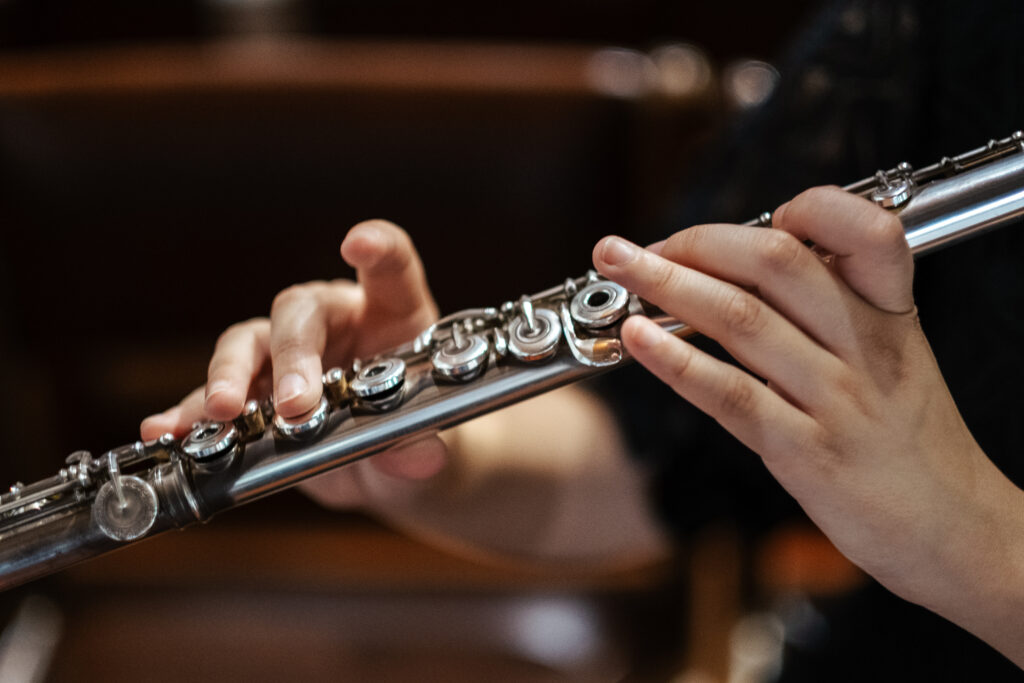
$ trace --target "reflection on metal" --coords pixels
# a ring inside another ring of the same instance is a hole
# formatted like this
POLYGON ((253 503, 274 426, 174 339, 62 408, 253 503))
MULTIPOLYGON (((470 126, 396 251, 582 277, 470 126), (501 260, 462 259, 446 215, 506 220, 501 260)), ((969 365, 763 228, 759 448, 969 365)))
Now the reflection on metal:
POLYGON ((61 635, 63 618, 55 604, 45 597, 31 594, 23 600, 12 619, 0 635, 0 680, 4 683, 42 683, 45 679, 61 635))

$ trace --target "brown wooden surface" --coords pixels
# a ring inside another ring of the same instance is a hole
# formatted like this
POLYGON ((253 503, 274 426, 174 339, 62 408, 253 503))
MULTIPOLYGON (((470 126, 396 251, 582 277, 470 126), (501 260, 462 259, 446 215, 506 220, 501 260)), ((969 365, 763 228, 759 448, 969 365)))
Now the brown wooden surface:
POLYGON ((250 90, 289 92, 355 90, 444 93, 454 93, 580 96, 600 94, 588 70, 600 46, 574 46, 422 41, 337 41, 281 37, 194 44, 78 48, 38 53, 0 55, 0 97, 54 97, 118 92, 138 96, 156 91, 223 92, 250 90))

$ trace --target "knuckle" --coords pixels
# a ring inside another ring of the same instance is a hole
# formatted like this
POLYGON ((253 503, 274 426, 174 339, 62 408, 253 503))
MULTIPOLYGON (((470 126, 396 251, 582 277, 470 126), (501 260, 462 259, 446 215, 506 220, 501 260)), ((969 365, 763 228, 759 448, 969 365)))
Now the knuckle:
POLYGON ((794 237, 789 233, 779 230, 764 230, 759 252, 759 257, 764 267, 770 272, 787 272, 795 269, 806 255, 806 248, 794 237))
POLYGON ((275 339, 273 345, 271 352, 275 365, 288 364, 289 362, 313 353, 314 352, 309 341, 299 335, 291 334, 287 334, 275 339))
POLYGON ((279 292, 274 298, 271 307, 271 315, 288 308, 313 302, 318 298, 319 290, 326 284, 319 281, 315 281, 307 283, 292 285, 279 292))
POLYGON ((752 385, 753 380, 749 376, 739 373, 730 375, 723 388, 720 399, 720 411, 726 415, 739 415, 750 416, 754 414, 755 402, 755 397, 752 385))
POLYGON ((726 298, 722 311, 722 320, 727 329, 733 333, 745 337, 755 336, 764 329, 765 321, 762 304, 751 295, 741 290, 733 290, 726 298))
POLYGON ((237 322, 232 324, 223 331, 218 338, 216 343, 215 348, 220 348, 235 338, 248 335, 251 336, 256 335, 262 327, 269 325, 269 320, 264 317, 256 317, 243 321, 237 322))
POLYGON ((833 422, 836 415, 842 415, 848 418, 873 422, 882 417, 879 412, 879 403, 872 387, 871 377, 846 365, 831 369, 823 374, 823 384, 829 388, 829 393, 825 402, 817 412, 819 418, 827 423, 833 422))
POLYGON ((833 188, 825 186, 817 186, 802 191, 795 196, 791 201, 787 214, 803 211, 808 207, 812 207, 828 200, 833 188))
POLYGON ((853 406, 860 412, 865 414, 869 412, 870 404, 863 397, 863 386, 858 375, 847 368, 844 368, 833 373, 828 384, 834 388, 835 395, 838 399, 853 406))
POLYGON ((837 432, 822 425, 820 425, 804 438, 803 442, 797 445, 800 452, 814 455, 806 461, 815 468, 819 475, 830 477, 838 476, 845 461, 844 454, 846 447, 843 439, 837 432))
POLYGON ((662 252, 665 256, 674 260, 689 253, 700 252, 704 244, 707 240, 707 226, 695 226, 682 230, 672 235, 666 242, 666 249, 662 252))
POLYGON ((670 383, 674 388, 678 389, 686 385, 690 377, 690 373, 693 356, 692 352, 684 352, 674 359, 669 369, 669 373, 670 383))
POLYGON ((670 263, 658 260, 653 270, 651 283, 653 296, 661 300, 672 295, 679 287, 679 278, 678 269, 670 263))
POLYGON ((896 215, 877 207, 872 207, 871 216, 865 227, 865 238, 870 246, 884 252, 894 252, 908 249, 902 223, 896 215))
POLYGON ((835 201, 837 193, 847 194, 835 185, 831 186, 818 186, 804 190, 795 196, 788 204, 785 214, 785 223, 798 225, 803 224, 817 213, 818 209, 835 201))
POLYGON ((816 203, 826 201, 832 197, 837 193, 841 193, 844 191, 834 185, 825 185, 812 187, 802 191, 795 197, 794 201, 798 201, 801 203, 816 203))
POLYGON ((214 356, 208 364, 207 375, 208 380, 212 380, 218 378, 231 378, 241 373, 243 369, 238 361, 231 357, 214 356))

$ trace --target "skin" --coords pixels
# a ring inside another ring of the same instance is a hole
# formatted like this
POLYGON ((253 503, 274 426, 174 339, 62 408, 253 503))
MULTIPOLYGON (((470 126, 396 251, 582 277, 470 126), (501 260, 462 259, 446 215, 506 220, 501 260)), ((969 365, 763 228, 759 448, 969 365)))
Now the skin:
POLYGON ((618 237, 606 237, 593 250, 597 270, 721 343, 748 371, 720 362, 641 317, 630 318, 622 328, 623 342, 640 363, 754 450, 839 550, 898 595, 925 606, 974 632, 1020 665, 1024 664, 1024 495, 996 469, 971 436, 951 398, 918 321, 911 290, 913 262, 897 217, 834 187, 807 191, 775 211, 773 231, 722 225, 698 226, 678 233, 652 249, 644 250, 618 237), (822 259, 802 244, 807 238, 834 256, 822 259))
MULTIPOLYGON (((999 473, 971 436, 957 411, 918 322, 912 295, 913 262, 898 219, 868 202, 833 188, 815 188, 777 209, 772 231, 725 225, 696 226, 645 249, 617 237, 604 238, 593 250, 597 270, 722 344, 748 371, 720 362, 637 315, 622 324, 622 341, 641 364, 753 449, 839 550, 898 595, 929 608, 980 636, 1021 666, 1024 659, 1024 494, 999 473), (803 244, 806 239, 831 256, 823 259, 803 244)), ((578 391, 561 391, 474 421, 446 436, 416 442, 314 480, 306 490, 328 505, 365 507, 431 541, 461 551, 586 565, 643 561, 660 555, 665 547, 646 508, 642 478, 628 465, 620 438, 601 404, 578 391)), ((181 436, 196 418, 229 419, 237 416, 246 397, 274 385, 280 413, 299 416, 318 401, 321 363, 340 364, 409 339, 437 317, 419 261, 407 236, 392 224, 373 220, 354 227, 341 246, 342 257, 357 268, 358 282, 313 283, 284 291, 275 301, 270 318, 247 321, 224 332, 211 360, 208 384, 175 407, 142 423, 144 439, 169 431, 181 436)))
MULTIPOLYGON (((613 418, 601 402, 575 388, 551 393, 476 420, 443 434, 420 439, 305 482, 303 490, 326 506, 367 510, 405 531, 461 554, 546 568, 598 571, 649 562, 666 554, 668 546, 648 509, 644 478, 627 457, 613 418)), ((269 317, 250 320, 228 328, 218 340, 209 365, 208 382, 171 409, 142 421, 141 436, 149 440, 167 432, 181 438, 199 419, 228 420, 238 417, 247 398, 274 394, 276 411, 288 417, 301 416, 319 403, 323 368, 343 366, 409 340, 438 318, 419 257, 407 233, 388 221, 374 220, 354 225, 341 244, 341 257, 356 269, 357 281, 313 282, 285 289, 274 300, 269 317)))

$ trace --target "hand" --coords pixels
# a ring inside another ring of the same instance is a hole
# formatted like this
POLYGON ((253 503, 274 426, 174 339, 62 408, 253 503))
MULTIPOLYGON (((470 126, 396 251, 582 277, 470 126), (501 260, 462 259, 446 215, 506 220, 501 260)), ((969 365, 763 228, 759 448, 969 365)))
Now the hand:
MULTIPOLYGON (((304 491, 328 506, 363 508, 434 545, 477 558, 497 557, 535 564, 594 568, 641 563, 663 556, 665 544, 647 509, 644 478, 626 457, 614 421, 603 404, 579 390, 565 388, 466 423, 445 435, 457 445, 449 450, 439 436, 424 437, 302 483, 304 491)), ((234 325, 221 336, 209 365, 208 382, 171 409, 142 422, 142 437, 149 440, 169 431, 182 437, 198 419, 231 420, 239 415, 247 398, 267 396, 273 386, 277 412, 297 417, 315 406, 320 397, 323 366, 341 365, 407 341, 434 322, 438 315, 418 256, 407 234, 388 222, 370 221, 353 227, 341 245, 341 256, 356 268, 358 281, 316 282, 289 288, 276 297, 269 316, 234 325)))
POLYGON ((1024 657, 1021 622, 1023 496, 990 462, 967 430, 946 387, 918 321, 911 290, 913 262, 898 219, 865 200, 830 187, 807 191, 777 210, 772 231, 725 225, 698 226, 678 233, 648 251, 614 237, 604 238, 593 251, 597 270, 717 341, 753 374, 717 360, 638 316, 623 324, 623 341, 638 361, 759 454, 769 469, 843 553, 900 596, 925 605, 970 629, 1021 662, 1024 657), (807 238, 835 256, 824 261, 801 243, 807 238), (1016 584, 1010 601, 999 588, 1016 584), (992 624, 1014 624, 1008 635, 992 624))
MULTIPOLYGON (((317 406, 322 392, 321 376, 325 366, 347 366, 356 358, 365 357, 413 338, 437 318, 437 310, 426 281, 423 266, 408 234, 387 221, 374 220, 361 223, 350 229, 340 248, 342 258, 356 269, 357 281, 312 282, 287 288, 275 297, 269 318, 257 318, 231 326, 219 338, 209 365, 206 385, 192 392, 179 405, 143 421, 140 431, 145 440, 169 432, 180 438, 200 419, 224 421, 238 417, 248 397, 264 398, 273 391, 276 411, 286 417, 300 416, 317 406)), ((434 474, 444 465, 445 447, 437 437, 429 437, 369 459, 378 470, 396 477, 423 478, 434 474)), ((308 491, 334 505, 352 505, 364 502, 356 468, 348 468, 308 483, 308 491)))

